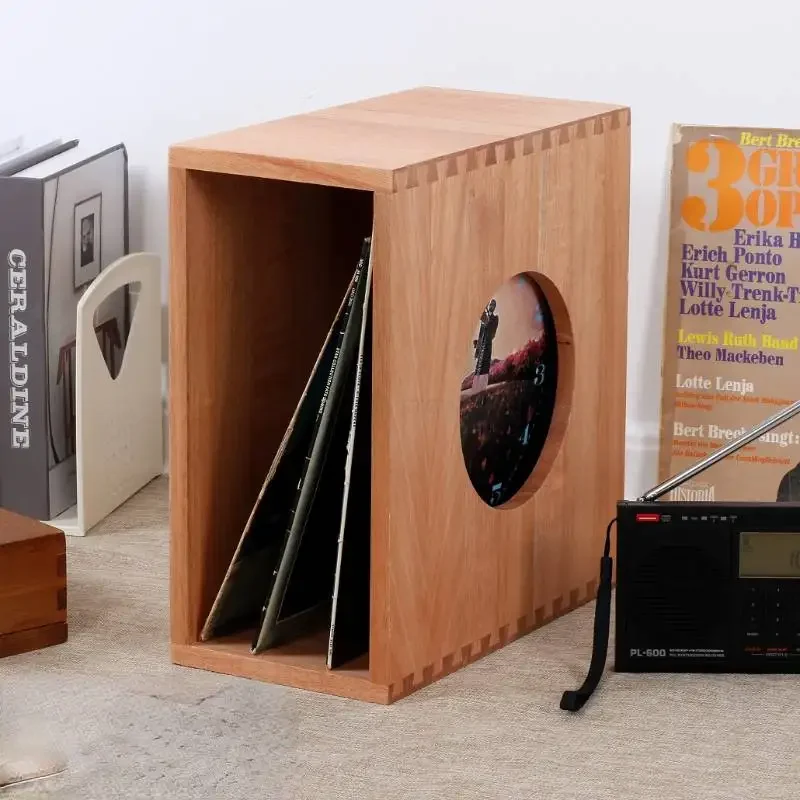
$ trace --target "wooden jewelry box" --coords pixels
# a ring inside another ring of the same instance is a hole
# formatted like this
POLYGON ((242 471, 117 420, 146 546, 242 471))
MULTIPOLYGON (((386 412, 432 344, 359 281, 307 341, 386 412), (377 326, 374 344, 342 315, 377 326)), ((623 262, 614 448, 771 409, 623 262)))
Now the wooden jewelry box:
POLYGON ((67 636, 66 546, 64 533, 46 524, 0 508, 0 658, 66 642, 67 636))

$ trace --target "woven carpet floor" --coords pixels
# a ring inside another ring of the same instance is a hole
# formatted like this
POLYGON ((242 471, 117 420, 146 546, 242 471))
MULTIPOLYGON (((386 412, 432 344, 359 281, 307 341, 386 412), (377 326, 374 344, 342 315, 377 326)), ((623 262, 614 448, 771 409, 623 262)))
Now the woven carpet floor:
POLYGON ((2 798, 56 797, 89 800, 167 798, 245 800, 256 798, 404 798, 546 798, 550 800, 729 800, 795 798, 800 794, 800 679, 790 677, 634 676, 609 673, 592 702, 577 716, 558 710, 560 692, 581 682, 589 654, 593 606, 581 609, 390 707, 376 706, 172 666, 168 658, 168 544, 166 479, 159 479, 144 489, 87 538, 68 540, 70 639, 65 645, 0 661, 0 747, 28 735, 62 750, 68 769, 56 777, 8 788, 2 798))

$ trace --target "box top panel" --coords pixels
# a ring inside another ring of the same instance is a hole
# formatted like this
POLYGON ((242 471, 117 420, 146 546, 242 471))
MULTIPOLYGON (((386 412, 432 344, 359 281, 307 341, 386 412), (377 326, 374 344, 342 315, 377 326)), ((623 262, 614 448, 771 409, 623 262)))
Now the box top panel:
POLYGON ((54 536, 59 536, 63 538, 63 532, 49 525, 5 509, 0 509, 0 546, 17 542, 54 536))
POLYGON ((418 88, 264 123, 185 142, 170 148, 170 163, 178 167, 388 191, 395 189, 395 172, 412 166, 429 163, 485 146, 514 139, 621 110, 624 106, 587 102, 435 88, 418 88))

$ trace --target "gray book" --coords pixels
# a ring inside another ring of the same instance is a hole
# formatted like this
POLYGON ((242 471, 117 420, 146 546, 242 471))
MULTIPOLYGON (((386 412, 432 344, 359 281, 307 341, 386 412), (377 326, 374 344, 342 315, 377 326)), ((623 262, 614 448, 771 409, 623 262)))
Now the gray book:
POLYGON ((54 157, 78 147, 79 140, 74 139, 69 141, 55 140, 37 147, 15 153, 8 158, 0 162, 0 176, 7 177, 17 175, 54 157))
MULTIPOLYGON (((77 501, 75 422, 75 337, 78 300, 104 268, 128 252, 127 153, 122 143, 101 152, 85 152, 75 146, 0 179, 0 258, 6 271, 8 328, 7 365, 0 372, 0 397, 5 407, 0 418, 5 429, 0 437, 0 506, 33 518, 49 520, 70 508, 77 501)), ((123 349, 127 331, 127 295, 123 292, 102 308, 106 328, 116 323, 119 347, 123 349)))

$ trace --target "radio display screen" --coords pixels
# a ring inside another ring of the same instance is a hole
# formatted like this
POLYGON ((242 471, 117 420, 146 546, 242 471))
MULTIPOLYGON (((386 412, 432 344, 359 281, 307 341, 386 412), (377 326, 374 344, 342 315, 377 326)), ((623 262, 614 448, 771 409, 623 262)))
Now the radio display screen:
POLYGON ((800 532, 742 532, 739 537, 739 577, 753 577, 800 578, 800 532))

